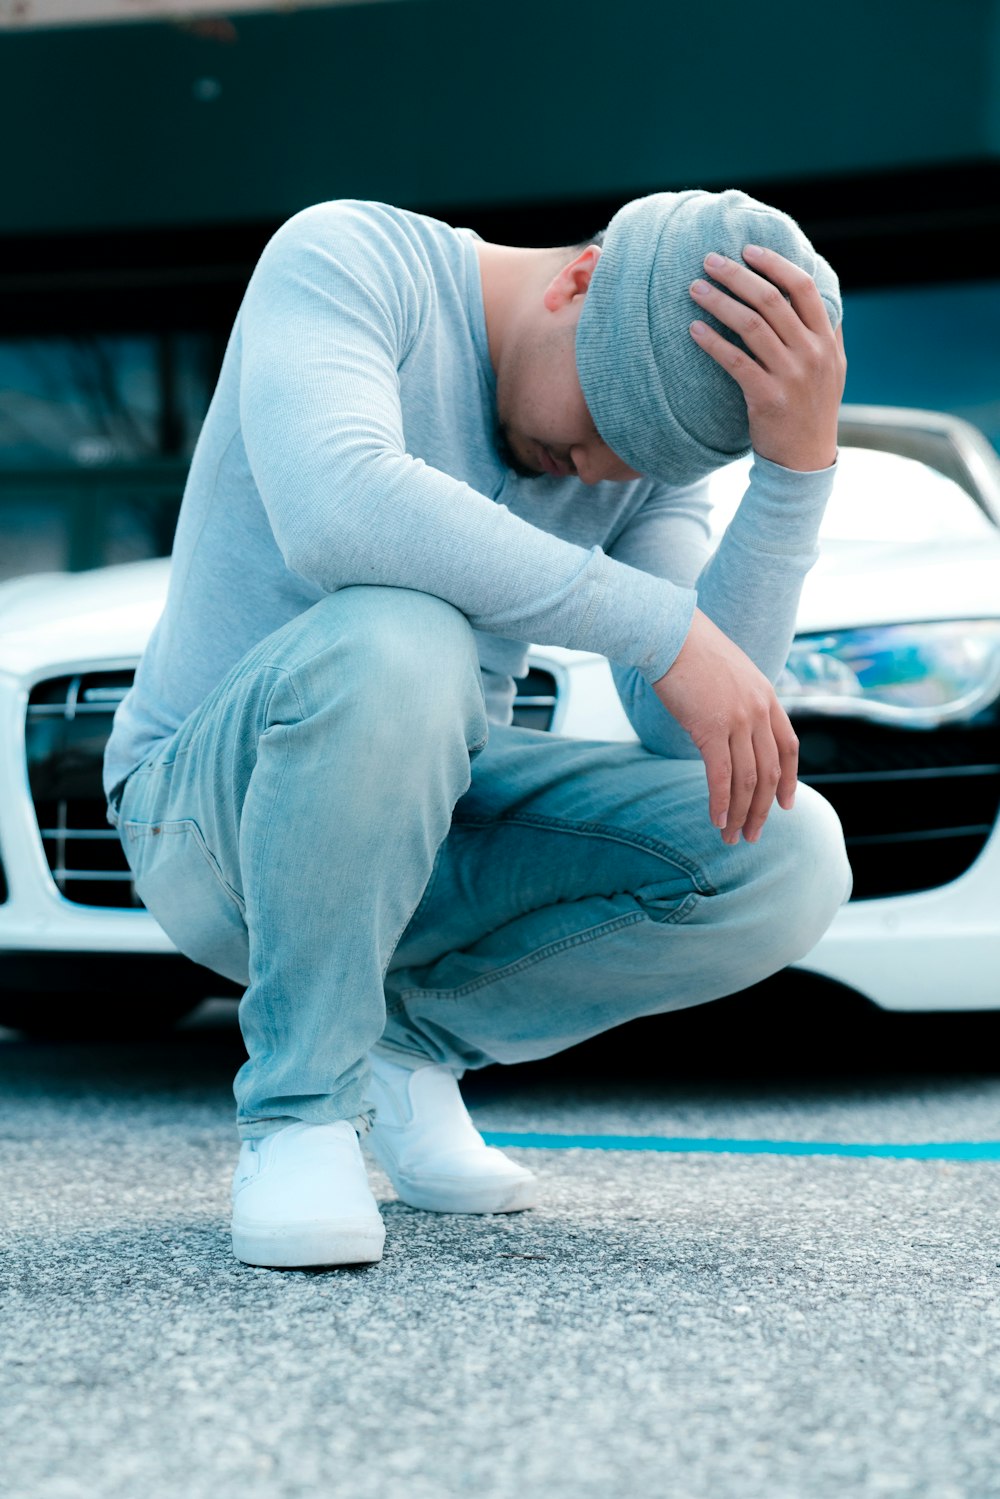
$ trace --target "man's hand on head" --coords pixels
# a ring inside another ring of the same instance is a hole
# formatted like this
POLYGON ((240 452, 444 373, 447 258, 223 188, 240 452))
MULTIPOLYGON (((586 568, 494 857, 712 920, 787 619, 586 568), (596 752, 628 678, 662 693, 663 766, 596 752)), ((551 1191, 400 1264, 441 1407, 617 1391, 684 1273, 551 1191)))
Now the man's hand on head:
POLYGON ((743 252, 746 265, 712 253, 705 257, 705 268, 712 281, 696 280, 690 289, 693 300, 739 336, 746 348, 736 346, 699 319, 690 324, 693 339, 738 382, 747 405, 752 447, 762 457, 790 469, 809 471, 828 467, 835 461, 837 449, 837 420, 847 369, 841 327, 834 332, 816 284, 808 273, 773 250, 747 244, 743 252))
POLYGON ((669 671, 652 685, 657 697, 691 737, 705 764, 710 796, 709 815, 726 843, 737 844, 741 829, 747 842, 756 842, 776 795, 780 807, 790 809, 793 804, 798 769, 798 739, 769 681, 738 646, 697 608, 684 644, 669 671))

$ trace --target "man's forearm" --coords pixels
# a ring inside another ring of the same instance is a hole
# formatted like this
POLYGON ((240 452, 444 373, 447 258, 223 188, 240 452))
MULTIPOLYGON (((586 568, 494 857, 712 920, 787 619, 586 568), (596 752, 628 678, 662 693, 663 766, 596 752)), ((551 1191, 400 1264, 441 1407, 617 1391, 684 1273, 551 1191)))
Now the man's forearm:
POLYGON ((819 529, 832 486, 836 467, 805 473, 784 469, 755 455, 749 490, 715 552, 706 564, 697 582, 698 606, 774 682, 784 666, 794 634, 797 611, 804 578, 817 558, 819 529))
MULTIPOLYGON (((748 656, 772 683, 777 679, 789 653, 803 581, 817 554, 819 529, 836 468, 806 473, 787 470, 758 457, 753 466, 750 485, 735 517, 697 580, 698 607, 748 656)), ((664 709, 648 681, 635 669, 613 667, 617 687, 630 720, 645 747, 669 758, 695 758, 698 754, 688 735, 664 709)))

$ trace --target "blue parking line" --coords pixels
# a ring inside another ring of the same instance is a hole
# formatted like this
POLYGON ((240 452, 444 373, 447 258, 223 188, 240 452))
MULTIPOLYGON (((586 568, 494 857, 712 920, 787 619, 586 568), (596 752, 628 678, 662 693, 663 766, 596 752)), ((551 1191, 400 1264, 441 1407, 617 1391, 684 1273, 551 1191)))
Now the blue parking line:
POLYGON ((921 1160, 1000 1160, 1000 1140, 908 1143, 851 1143, 786 1140, 646 1136, 588 1135, 483 1131, 483 1138, 489 1145, 544 1149, 587 1149, 676 1153, 728 1153, 748 1155, 769 1155, 867 1157, 921 1160))

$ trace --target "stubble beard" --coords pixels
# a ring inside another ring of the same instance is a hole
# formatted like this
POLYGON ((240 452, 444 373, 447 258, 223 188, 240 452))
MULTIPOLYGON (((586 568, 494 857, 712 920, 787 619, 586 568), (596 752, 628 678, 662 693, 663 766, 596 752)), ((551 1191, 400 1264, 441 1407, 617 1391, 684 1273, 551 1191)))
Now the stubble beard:
POLYGON ((531 479, 542 476, 542 470, 530 467, 518 457, 511 444, 508 429, 506 425, 498 421, 495 432, 495 442, 496 450, 502 463, 518 477, 531 479))

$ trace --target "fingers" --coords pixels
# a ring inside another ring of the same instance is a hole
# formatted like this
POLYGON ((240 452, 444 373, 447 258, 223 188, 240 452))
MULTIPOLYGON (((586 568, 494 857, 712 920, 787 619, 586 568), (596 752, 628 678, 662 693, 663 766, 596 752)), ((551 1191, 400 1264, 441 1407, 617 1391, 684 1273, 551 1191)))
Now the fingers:
POLYGON ((740 273, 740 280, 733 285, 737 295, 744 296, 740 286, 744 285, 743 276, 759 273, 757 280, 764 279, 789 294, 792 308, 799 318, 813 333, 830 335, 832 331, 829 317, 815 281, 809 273, 774 250, 754 245, 745 245, 742 256, 751 269, 746 271, 732 263, 740 273))
POLYGON ((713 826, 722 829, 727 828, 732 797, 732 766, 728 737, 721 737, 713 741, 706 741, 699 748, 705 767, 709 793, 709 813, 713 826))
POLYGON ((702 747, 709 784, 711 821, 722 828, 723 841, 730 845, 738 843, 741 832, 747 842, 757 842, 775 800, 785 811, 793 807, 798 771, 798 741, 787 715, 775 698, 768 720, 754 730, 741 729, 715 745, 702 747))
POLYGON ((740 830, 747 842, 757 842, 775 800, 785 810, 790 810, 794 803, 798 766, 798 741, 787 715, 776 699, 772 706, 768 724, 752 736, 753 780, 749 772, 745 775, 744 790, 752 786, 752 792, 744 819, 740 824, 737 804, 731 807, 724 839, 727 843, 737 843, 740 830))
POLYGON ((782 758, 767 722, 756 734, 745 728, 701 746, 709 788, 709 812, 713 825, 721 828, 724 843, 736 845, 742 832, 747 841, 757 841, 783 777, 782 758))
POLYGON ((809 274, 775 252, 747 246, 743 254, 752 262, 750 267, 720 255, 710 254, 705 257, 705 268, 717 286, 698 278, 690 288, 692 298, 740 337, 756 358, 770 368, 779 356, 783 346, 789 346, 807 329, 814 333, 831 336, 830 322, 815 282, 809 274))
POLYGON ((755 841, 777 795, 780 805, 790 808, 794 797, 798 764, 798 740, 771 684, 741 650, 709 618, 696 607, 687 636, 672 666, 652 686, 662 705, 688 733, 704 763, 708 785, 710 818, 728 844, 737 844, 741 829, 748 840, 755 841))
POLYGON ((757 454, 790 469, 810 471, 830 466, 836 455, 836 424, 847 370, 841 335, 835 334, 816 285, 809 274, 772 250, 755 250, 749 245, 744 248, 744 258, 758 262, 767 275, 721 256, 706 256, 705 264, 717 285, 700 278, 690 285, 691 299, 738 336, 738 344, 699 319, 690 324, 691 337, 737 383, 746 401, 752 447, 757 454))
POLYGON ((720 257, 708 256, 705 263, 711 275, 724 285, 719 286, 700 278, 691 283, 690 295, 698 305, 739 336, 745 346, 766 369, 773 369, 777 366, 784 351, 795 337, 796 327, 801 331, 800 320, 777 287, 744 269, 742 273, 747 282, 741 284, 740 268, 720 257))
POLYGON ((737 382, 748 404, 756 397, 763 397, 766 369, 745 351, 733 344, 700 320, 695 320, 690 326, 690 332, 700 346, 737 382))
POLYGON ((729 844, 736 844, 755 798, 759 781, 757 758, 753 737, 749 731, 745 730, 731 736, 730 747, 732 768, 731 783, 731 796, 726 825, 723 831, 723 841, 729 844))
POLYGON ((768 731, 756 737, 753 746, 756 765, 757 779, 753 797, 741 830, 747 842, 757 842, 765 821, 771 809, 782 774, 781 759, 769 724, 768 731))
POLYGON ((776 794, 779 805, 787 811, 793 807, 798 775, 799 742, 786 712, 775 698, 770 715, 772 731, 778 752, 780 772, 776 794))

